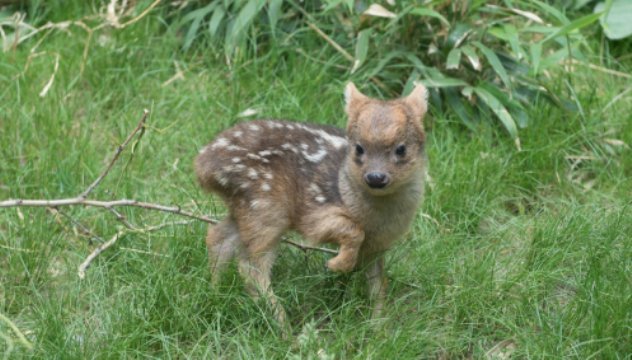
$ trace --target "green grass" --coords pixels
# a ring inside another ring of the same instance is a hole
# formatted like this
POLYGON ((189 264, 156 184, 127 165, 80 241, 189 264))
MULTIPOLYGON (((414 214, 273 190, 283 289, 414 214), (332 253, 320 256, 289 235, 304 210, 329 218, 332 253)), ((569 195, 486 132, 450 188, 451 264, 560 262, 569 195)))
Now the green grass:
MULTIPOLYGON (((95 261, 82 281, 75 270, 97 243, 73 230, 73 224, 42 209, 0 209, 0 311, 25 333, 35 350, 26 350, 6 323, 0 322, 0 351, 12 358, 323 358, 323 353, 340 358, 480 358, 505 339, 516 358, 629 358, 632 353, 632 240, 632 102, 629 95, 604 108, 631 85, 624 79, 581 68, 571 74, 581 113, 569 113, 540 102, 532 105, 532 126, 521 130, 522 152, 501 129, 484 122, 471 132, 450 116, 435 113, 428 119, 431 184, 418 218, 409 237, 388 254, 389 286, 387 321, 371 323, 361 275, 337 276, 323 271, 327 256, 284 247, 274 270, 274 288, 288 311, 294 334, 287 341, 280 336, 268 311, 245 295, 241 280, 232 268, 219 288, 211 288, 204 243, 205 225, 198 223, 147 234, 130 234, 95 261), (573 166, 573 156, 585 159, 573 166)), ((57 198, 77 195, 98 175, 112 152, 139 120, 143 107, 151 110, 148 131, 133 154, 128 150, 94 196, 103 199, 130 197, 207 212, 223 212, 195 183, 191 163, 199 148, 218 132, 239 120, 236 115, 248 108, 256 108, 261 116, 344 125, 341 90, 348 78, 338 70, 297 55, 269 56, 229 69, 212 48, 184 54, 179 51, 178 35, 163 31, 158 19, 151 17, 121 31, 104 31, 91 48, 84 73, 80 75, 84 34, 53 33, 39 48, 50 55, 40 56, 24 71, 32 42, 0 56, 0 198, 57 198), (52 73, 55 52, 60 54, 60 67, 49 93, 43 99, 38 95, 52 73), (161 86, 175 74, 174 61, 185 70, 185 79, 161 86)), ((120 224, 106 212, 85 207, 64 210, 107 240, 120 224)), ((155 224, 172 219, 169 215, 129 209, 124 212, 134 224, 155 224)), ((564 93, 567 75, 554 74, 551 85, 564 93)), ((312 56, 327 60, 334 53, 324 46, 312 56)))

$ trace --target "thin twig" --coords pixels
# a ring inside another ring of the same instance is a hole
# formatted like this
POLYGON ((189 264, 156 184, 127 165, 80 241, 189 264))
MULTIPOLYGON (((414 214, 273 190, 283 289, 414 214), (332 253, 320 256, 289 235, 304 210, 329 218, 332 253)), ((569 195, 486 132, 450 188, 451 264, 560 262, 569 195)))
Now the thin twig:
MULTIPOLYGON (((340 45, 337 43, 330 37, 326 34, 319 28, 311 22, 308 22, 307 25, 320 36, 335 49, 349 61, 355 64, 355 58, 340 45)), ((387 92, 391 92, 389 88, 382 81, 377 78, 373 76, 373 77, 368 78, 373 82, 381 88, 387 92)))
POLYGON ((168 226, 181 225, 187 225, 191 223, 190 221, 181 221, 177 222, 165 223, 140 229, 136 228, 132 229, 128 228, 124 228, 120 230, 106 242, 101 244, 93 250, 79 266, 78 269, 78 275, 80 279, 84 279, 86 271, 94 259, 98 257, 103 252, 114 245, 121 237, 130 233, 145 233, 162 229, 168 226))
POLYGON ((141 119, 136 127, 128 136, 122 144, 117 148, 113 157, 110 162, 106 168, 95 181, 86 188, 86 190, 79 195, 79 198, 85 198, 96 188, 109 172, 120 155, 127 145, 136 134, 139 131, 144 127, 149 111, 146 109, 144 109, 141 119))
POLYGON ((119 238, 124 235, 130 230, 126 229, 122 229, 117 232, 111 239, 95 248, 82 263, 78 266, 78 275, 80 279, 84 279, 86 270, 90 265, 93 260, 104 251, 116 243, 119 238))
POLYGON ((614 70, 603 67, 589 63, 584 62, 574 59, 570 59, 566 60, 567 65, 569 63, 573 65, 580 65, 585 66, 591 69, 615 76, 622 77, 626 79, 632 79, 632 75, 630 74, 614 70))
POLYGON ((137 207, 152 210, 170 213, 177 215, 191 218, 212 224, 218 223, 217 219, 212 218, 202 215, 197 215, 183 210, 178 206, 169 206, 130 199, 125 199, 106 201, 85 199, 78 197, 70 198, 47 200, 35 199, 18 199, 8 200, 0 202, 0 208, 17 207, 47 207, 70 206, 86 206, 104 208, 108 209, 118 207, 137 207))
POLYGON ((114 214, 118 221, 120 221, 126 228, 131 229, 137 229, 137 227, 130 223, 125 216, 118 211, 114 208, 110 207, 111 208, 107 208, 110 212, 114 214))
POLYGON ((148 14, 151 10, 157 6, 161 1, 162 0, 155 0, 151 5, 146 8, 143 12, 134 18, 120 25, 120 29, 128 26, 138 21, 148 14))
MULTIPOLYGON (((119 207, 138 207, 146 209, 169 213, 216 225, 219 220, 207 216, 194 214, 183 210, 178 206, 169 206, 130 199, 123 199, 106 201, 89 199, 87 198, 109 173, 122 152, 140 130, 144 128, 149 110, 144 110, 142 117, 135 129, 129 134, 122 144, 117 147, 111 160, 102 172, 81 194, 75 197, 48 200, 44 199, 16 199, 0 201, 0 208, 18 207, 44 207, 58 211, 57 207, 68 206, 83 206, 104 208, 111 212, 126 227, 116 232, 116 234, 93 250, 78 268, 78 274, 80 278, 84 279, 86 270, 94 259, 117 242, 119 238, 129 233, 136 232, 144 233, 161 229, 166 226, 187 224, 191 222, 168 223, 144 228, 139 228, 130 223, 125 216, 115 209, 119 207)), ((331 254, 338 254, 335 250, 310 246, 296 243, 284 238, 283 241, 304 251, 315 250, 331 254)), ((65 214, 75 225, 80 224, 82 229, 88 233, 93 234, 87 228, 65 214)))
POLYGON ((86 235, 92 240, 105 241, 104 239, 97 235, 85 225, 75 219, 67 213, 58 208, 50 207, 49 211, 54 214, 60 214, 71 222, 75 227, 80 228, 81 232, 86 235))
POLYGON ((298 248, 303 251, 305 252, 309 250, 314 250, 323 252, 336 255, 338 254, 338 252, 332 249, 317 247, 315 247, 307 245, 297 243, 284 238, 283 241, 288 244, 298 248))
POLYGON ((326 34, 319 28, 310 22, 306 24, 327 42, 335 49, 340 53, 348 60, 352 62, 354 61, 354 57, 326 34))

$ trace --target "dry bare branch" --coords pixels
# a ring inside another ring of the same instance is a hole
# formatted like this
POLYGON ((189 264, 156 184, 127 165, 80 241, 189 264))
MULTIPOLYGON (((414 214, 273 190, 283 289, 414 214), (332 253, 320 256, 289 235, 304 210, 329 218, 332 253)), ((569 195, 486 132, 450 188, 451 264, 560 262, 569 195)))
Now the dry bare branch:
MULTIPOLYGON (((86 270, 94 259, 117 242, 119 238, 129 233, 145 233, 158 230, 167 226, 186 224, 191 222, 181 222, 167 223, 143 228, 139 228, 129 222, 126 217, 115 208, 122 207, 135 207, 168 213, 212 224, 218 223, 217 219, 202 215, 198 215, 182 210, 180 206, 169 206, 130 199, 121 199, 108 201, 88 199, 88 197, 109 173, 123 151, 131 141, 145 126, 149 111, 145 109, 138 124, 120 145, 116 149, 109 163, 96 179, 79 195, 71 198, 52 199, 13 199, 0 201, 0 208, 17 207, 19 212, 19 207, 43 207, 56 210, 60 207, 67 206, 82 206, 102 208, 106 209, 115 215, 116 219, 122 223, 125 227, 119 231, 107 241, 95 248, 78 268, 78 274, 80 278, 84 279, 86 270)), ((283 238, 283 241, 304 251, 314 250, 332 254, 337 254, 336 250, 300 244, 283 238)), ((101 239, 83 225, 80 227, 93 237, 101 239)), ((66 215, 76 225, 80 223, 66 215)))
POLYGON ((104 251, 115 244, 117 240, 127 232, 126 230, 120 230, 106 242, 100 245, 92 251, 84 261, 79 265, 78 270, 78 275, 80 279, 85 279, 85 273, 87 269, 90 265, 93 260, 104 251))
POLYGON ((150 111, 144 108, 143 114, 140 120, 135 129, 131 132, 120 146, 116 150, 113 156, 105 170, 99 175, 95 181, 86 188, 78 197, 81 198, 86 198, 100 183, 107 175, 122 152, 132 139, 140 130, 144 128, 147 117, 150 111))
POLYGON ((314 250, 331 254, 337 255, 339 253, 338 252, 332 249, 317 247, 307 245, 294 242, 284 238, 283 241, 288 244, 298 248, 301 250, 305 252, 309 250, 314 250))
POLYGON ((94 259, 97 257, 103 252, 115 244, 121 237, 130 233, 145 233, 159 230, 169 226, 182 225, 187 225, 191 223, 190 221, 181 221, 179 222, 165 223, 140 229, 136 228, 132 229, 128 228, 124 228, 120 230, 113 236, 109 240, 95 248, 78 267, 78 275, 80 279, 84 279, 86 271, 94 259))

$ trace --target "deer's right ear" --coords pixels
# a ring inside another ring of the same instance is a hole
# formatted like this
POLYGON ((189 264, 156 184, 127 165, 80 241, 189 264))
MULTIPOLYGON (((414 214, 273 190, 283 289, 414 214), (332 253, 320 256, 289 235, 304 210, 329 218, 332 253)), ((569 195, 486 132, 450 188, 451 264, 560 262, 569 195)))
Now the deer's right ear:
POLYGON ((356 113, 358 108, 369 98, 360 92, 352 82, 349 82, 346 86, 344 91, 345 103, 345 110, 349 118, 352 119, 354 114, 356 113))

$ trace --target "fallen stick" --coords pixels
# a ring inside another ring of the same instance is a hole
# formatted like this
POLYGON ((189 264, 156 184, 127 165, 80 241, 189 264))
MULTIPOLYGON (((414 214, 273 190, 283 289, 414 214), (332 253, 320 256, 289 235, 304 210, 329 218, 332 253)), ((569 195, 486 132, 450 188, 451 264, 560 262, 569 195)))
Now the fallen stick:
MULTIPOLYGON (((138 133, 142 136, 149 111, 145 109, 138 124, 120 145, 116 149, 107 166, 91 184, 77 196, 69 198, 51 199, 12 199, 0 201, 0 208, 21 207, 42 207, 55 209, 59 207, 70 206, 81 206, 103 208, 108 210, 114 214, 117 220, 126 227, 120 230, 108 240, 95 248, 78 268, 78 274, 81 279, 85 278, 85 273, 91 262, 103 252, 115 244, 121 236, 131 233, 144 233, 157 230, 170 225, 178 225, 183 223, 171 223, 143 228, 138 228, 131 224, 116 208, 123 207, 134 207, 173 214, 212 224, 218 224, 217 219, 203 215, 199 215, 183 210, 178 206, 171 206, 129 199, 108 200, 110 201, 89 199, 88 197, 101 183, 110 172, 124 150, 138 133)), ((336 250, 300 244, 283 238, 284 242, 305 251, 314 250, 332 254, 337 254, 336 250)))
POLYGON ((141 229, 135 229, 125 228, 120 230, 113 236, 107 241, 103 243, 94 249, 78 267, 78 275, 80 279, 84 279, 87 268, 89 267, 93 260, 103 252, 112 246, 123 236, 129 233, 137 232, 144 233, 159 230, 163 228, 168 226, 179 225, 185 225, 190 224, 190 221, 167 223, 149 227, 141 229))
POLYGON ((130 199, 123 199, 107 201, 85 199, 80 197, 68 198, 47 200, 43 199, 17 199, 1 201, 0 208, 17 207, 50 207, 73 206, 83 206, 96 207, 110 209, 118 207, 136 207, 163 212, 171 213, 177 215, 187 217, 212 224, 216 224, 219 220, 202 215, 197 215, 183 210, 178 206, 169 206, 130 199))

